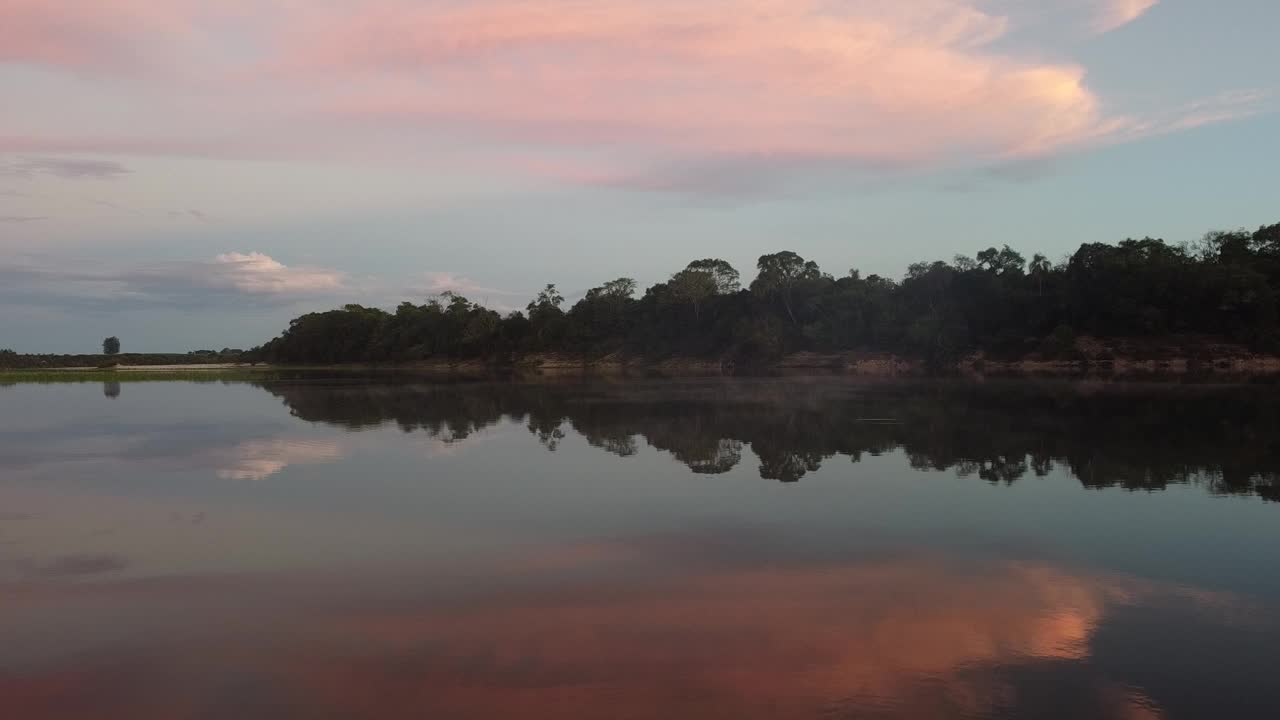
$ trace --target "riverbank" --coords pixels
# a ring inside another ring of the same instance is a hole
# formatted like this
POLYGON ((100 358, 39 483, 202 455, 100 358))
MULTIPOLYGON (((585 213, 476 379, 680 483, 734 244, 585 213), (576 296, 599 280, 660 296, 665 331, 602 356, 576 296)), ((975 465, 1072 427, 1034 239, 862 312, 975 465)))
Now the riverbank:
POLYGON ((125 381, 166 379, 217 380, 254 379, 274 373, 304 372, 413 374, 434 377, 484 378, 499 375, 546 376, 600 375, 685 377, 774 374, 793 375, 840 375, 882 377, 939 375, 1080 377, 1085 376, 1168 376, 1175 377, 1280 375, 1280 356, 1255 353, 1243 346, 1209 338, 1191 337, 1098 339, 1083 336, 1053 354, 1031 353, 1020 357, 998 356, 977 352, 942 366, 931 365, 924 360, 888 352, 794 353, 772 361, 746 362, 730 358, 669 357, 648 358, 615 354, 599 357, 559 353, 536 353, 497 361, 478 359, 444 359, 397 363, 364 363, 329 365, 281 365, 221 363, 157 365, 119 365, 107 368, 71 367, 33 369, 0 369, 0 382, 125 381))
MULTIPOLYGON (((597 358, 564 354, 529 354, 501 367, 511 371, 541 375, 600 374, 694 376, 748 374, 832 374, 882 377, 940 375, 1089 376, 1102 375, 1235 376, 1280 374, 1280 356, 1255 353, 1243 346, 1198 338, 1130 339, 1101 340, 1085 337, 1053 355, 1034 353, 1014 357, 975 352, 951 363, 930 365, 925 359, 888 352, 858 351, 835 353, 800 352, 770 361, 745 362, 733 359, 681 357, 655 359, 613 355, 597 358)), ((469 374, 493 372, 495 365, 475 360, 455 362, 445 361, 420 362, 396 367, 434 373, 469 374)))

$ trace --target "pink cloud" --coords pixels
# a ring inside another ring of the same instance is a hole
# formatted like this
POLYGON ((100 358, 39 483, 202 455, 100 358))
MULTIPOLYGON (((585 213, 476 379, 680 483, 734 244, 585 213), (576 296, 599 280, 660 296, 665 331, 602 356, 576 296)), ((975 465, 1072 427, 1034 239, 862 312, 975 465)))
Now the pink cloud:
POLYGON ((482 285, 467 277, 450 272, 428 272, 423 275, 423 281, 410 286, 407 291, 410 296, 438 296, 447 292, 455 293, 499 312, 510 312, 518 309, 527 294, 482 285))
MULTIPOLYGON (((580 175, 589 184, 663 189, 723 179, 722 167, 741 168, 744 174, 817 166, 925 168, 1039 157, 1139 136, 1158 121, 1109 110, 1078 63, 1013 52, 995 44, 1019 31, 1016 23, 985 0, 491 0, 421 2, 416 0, 228 0, 213 7, 190 0, 157 3, 146 0, 0 0, 0 60, 84 71, 126 65, 150 80, 122 90, 137 94, 138 118, 147 131, 132 137, 127 123, 113 136, 94 124, 53 137, 30 128, 8 129, 0 118, 0 150, 90 151, 95 147, 226 156, 339 153, 397 142, 412 152, 416 138, 456 138, 479 156, 495 143, 535 147, 549 155, 548 165, 567 167, 582 150, 593 155, 580 175), (156 68, 181 68, 158 80, 156 68)), ((1045 0, 1040 6, 1068 12, 1100 33, 1141 18, 1159 0, 1045 0)), ((1186 126, 1234 117, 1199 112, 1186 126)))
POLYGON ((489 295, 515 295, 516 293, 481 285, 468 278, 449 272, 429 272, 425 274, 426 284, 420 288, 424 293, 433 295, 452 292, 464 295, 482 294, 489 295))
POLYGON ((0 4, 0 62, 14 62, 67 67, 85 70, 104 64, 115 64, 141 60, 147 42, 170 42, 191 29, 190 5, 183 0, 156 2, 149 0, 94 0, 90 3, 71 0, 3 0, 0 4))
POLYGON ((1106 132, 1110 126, 1078 65, 1025 62, 986 49, 1007 32, 1007 21, 959 0, 926 0, 906 4, 868 3, 834 6, 814 0, 710 0, 701 3, 647 2, 584 3, 579 0, 553 0, 536 4, 499 0, 463 6, 437 6, 385 0, 359 19, 337 16, 316 23, 284 46, 284 67, 297 72, 326 73, 338 88, 351 87, 330 110, 367 119, 459 124, 525 141, 569 145, 617 145, 659 152, 834 156, 876 162, 925 162, 953 156, 1021 154, 1055 149, 1106 132))
POLYGON ((1098 33, 1106 33, 1128 24, 1138 19, 1158 4, 1159 0, 1095 0, 1097 7, 1092 23, 1092 29, 1098 33))

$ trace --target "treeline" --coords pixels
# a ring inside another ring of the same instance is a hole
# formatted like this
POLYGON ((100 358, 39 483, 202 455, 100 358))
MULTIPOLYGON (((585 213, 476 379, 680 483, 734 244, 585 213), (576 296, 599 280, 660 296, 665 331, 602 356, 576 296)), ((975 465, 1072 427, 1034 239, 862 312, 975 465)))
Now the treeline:
POLYGON ((287 363, 399 362, 435 359, 483 359, 497 362, 532 353, 568 353, 599 357, 617 353, 645 357, 685 356, 767 360, 802 351, 884 350, 947 363, 979 348, 995 356, 1065 358, 1075 353, 1076 336, 1139 337, 1210 335, 1266 352, 1280 350, 1280 223, 1253 231, 1211 232, 1195 245, 1172 245, 1157 239, 1126 240, 1116 245, 1089 242, 1058 264, 1037 253, 1030 260, 1006 245, 946 261, 912 263, 902 281, 851 271, 837 278, 790 250, 759 257, 755 278, 744 286, 738 271, 722 259, 699 259, 637 297, 637 282, 625 276, 592 289, 570 307, 554 285, 548 285, 523 311, 502 315, 453 292, 419 305, 405 301, 393 312, 355 305, 296 318, 281 336, 247 354, 248 359, 287 363))
POLYGON ((104 354, 22 354, 10 349, 0 349, 0 368, 13 369, 29 369, 75 367, 104 367, 117 365, 138 366, 206 364, 240 362, 245 351, 238 349, 225 348, 219 351, 211 350, 199 350, 186 353, 142 353, 104 354))

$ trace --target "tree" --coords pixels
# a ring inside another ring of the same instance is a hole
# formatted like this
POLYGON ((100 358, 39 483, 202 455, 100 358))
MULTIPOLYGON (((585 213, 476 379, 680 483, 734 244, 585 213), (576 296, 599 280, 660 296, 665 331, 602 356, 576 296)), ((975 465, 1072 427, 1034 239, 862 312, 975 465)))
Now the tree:
POLYGON ((1052 271, 1052 265, 1048 259, 1043 254, 1035 253, 1029 266, 1030 274, 1037 279, 1037 288, 1038 296, 1043 296, 1043 286, 1045 277, 1052 271))
POLYGON ((977 265, 998 274, 1004 274, 1010 272, 1021 272, 1026 263, 1022 255, 1013 250, 1006 244, 1002 249, 989 248, 977 253, 977 265))
POLYGON ((1280 256, 1280 223, 1267 226, 1262 226, 1255 232, 1252 239, 1254 247, 1257 252, 1268 254, 1274 257, 1280 256))
POLYGON ((564 299, 554 284, 548 284, 527 307, 528 317, 533 329, 534 334, 539 344, 543 344, 554 338, 562 328, 565 314, 561 308, 564 299))
POLYGON ((571 343, 576 349, 594 352, 602 351, 611 352, 618 349, 624 341, 627 333, 627 316, 634 304, 633 296, 638 285, 634 279, 623 277, 605 283, 589 290, 585 295, 568 313, 570 329, 571 343))
POLYGON ((105 339, 102 344, 103 352, 106 355, 116 355, 120 353, 121 349, 121 342, 117 337, 112 336, 105 339))
POLYGON ((740 276, 737 270, 725 260, 709 258, 693 261, 687 267, 685 272, 695 272, 704 274, 710 277, 714 285, 714 294, 721 295, 727 295, 739 292, 740 288, 740 276))
POLYGON ((707 273, 690 269, 685 269, 673 275, 668 284, 671 296, 677 302, 690 305, 694 312, 695 321, 701 320, 701 306, 706 300, 716 294, 716 283, 714 277, 707 273))
POLYGON ((673 297, 679 302, 691 305, 694 311, 695 321, 700 321, 702 304, 711 297, 736 293, 740 290, 739 273, 726 261, 719 259, 703 259, 691 262, 685 269, 673 275, 668 285, 673 297))
POLYGON ((820 279, 821 275, 818 265, 812 261, 806 261, 793 251, 783 251, 778 253, 762 255, 757 262, 758 274, 751 286, 751 291, 757 295, 779 298, 792 324, 796 324, 793 302, 794 289, 801 282, 820 279))
MULTIPOLYGON (((587 300, 606 300, 619 301, 631 299, 637 288, 637 283, 634 279, 623 277, 608 282, 601 286, 589 290, 586 295, 587 300)), ((553 290, 553 285, 548 287, 553 290)))
POLYGON ((1244 231, 1236 231, 1230 232, 1214 231, 1205 235, 1203 239, 1198 244, 1202 254, 1208 259, 1215 259, 1223 263, 1237 263, 1248 262, 1253 256, 1254 236, 1244 231))
POLYGON ((547 284, 544 289, 540 291, 536 298, 526 307, 531 317, 536 313, 541 312, 558 311, 563 303, 564 299, 557 289, 555 284, 547 284))
MULTIPOLYGON (((466 357, 511 362, 521 353, 558 352, 601 356, 620 353, 656 358, 679 356, 763 361, 798 351, 833 353, 864 349, 911 355, 941 368, 976 350, 993 360, 1018 358, 1036 352, 1070 356, 1074 337, 1126 338, 1135 335, 1209 337, 1240 343, 1257 352, 1280 352, 1280 224, 1259 228, 1256 232, 1209 233, 1196 252, 1152 238, 1085 244, 1056 264, 1038 253, 1028 262, 1010 247, 984 249, 974 257, 913 263, 901 281, 851 272, 838 279, 822 274, 816 264, 788 251, 760 256, 750 292, 743 292, 737 271, 723 259, 697 259, 638 298, 636 280, 624 277, 593 287, 569 310, 555 285, 547 285, 522 313, 501 316, 454 293, 443 294, 422 305, 404 302, 392 313, 356 305, 296 318, 283 335, 244 355, 250 361, 322 363, 404 361, 466 357)), ((0 364, 42 366, 65 364, 59 357, 0 354, 0 364)), ((239 353, 226 349, 194 354, 221 357, 239 353)))

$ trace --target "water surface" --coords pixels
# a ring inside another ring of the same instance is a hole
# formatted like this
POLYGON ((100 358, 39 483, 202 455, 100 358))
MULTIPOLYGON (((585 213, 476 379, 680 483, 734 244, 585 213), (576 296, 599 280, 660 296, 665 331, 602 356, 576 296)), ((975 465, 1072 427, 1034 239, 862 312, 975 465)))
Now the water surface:
POLYGON ((871 383, 834 379, 434 384, 401 380, 304 378, 246 383, 57 384, 0 386, 0 716, 20 718, 612 718, 1272 718, 1280 716, 1280 619, 1280 387, 1008 382, 871 383))

